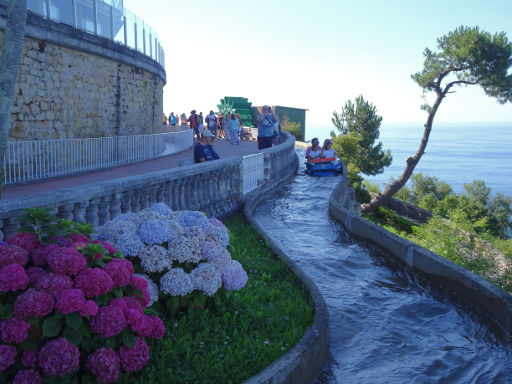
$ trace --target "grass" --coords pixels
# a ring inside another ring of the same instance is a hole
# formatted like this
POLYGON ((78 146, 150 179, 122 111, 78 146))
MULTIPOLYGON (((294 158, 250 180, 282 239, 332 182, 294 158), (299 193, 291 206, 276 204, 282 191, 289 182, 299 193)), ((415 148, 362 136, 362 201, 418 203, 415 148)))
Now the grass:
POLYGON ((119 383, 239 383, 254 375, 285 353, 297 343, 312 324, 314 316, 313 302, 308 290, 288 268, 284 262, 276 257, 252 227, 244 223, 242 214, 238 214, 223 223, 230 229, 230 243, 229 248, 232 258, 239 261, 247 272, 249 279, 247 285, 239 292, 220 292, 225 298, 223 306, 201 310, 192 310, 172 316, 161 314, 166 326, 166 333, 162 340, 147 340, 150 347, 150 361, 147 367, 138 374, 124 375, 120 377, 119 383))

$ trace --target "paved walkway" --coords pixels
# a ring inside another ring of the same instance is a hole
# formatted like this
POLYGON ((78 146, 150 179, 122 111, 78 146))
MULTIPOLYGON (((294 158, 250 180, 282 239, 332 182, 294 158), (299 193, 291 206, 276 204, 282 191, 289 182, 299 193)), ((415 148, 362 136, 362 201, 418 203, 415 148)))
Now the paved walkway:
MULTIPOLYGON (((186 151, 156 159, 110 169, 77 176, 72 176, 41 182, 19 186, 5 187, 2 194, 2 199, 10 199, 22 196, 32 195, 43 192, 58 190, 64 188, 79 186, 97 182, 152 172, 180 166, 179 165, 179 159, 194 157, 192 148, 186 151)), ((224 139, 217 139, 214 145, 215 149, 221 158, 258 153, 256 141, 241 141, 239 145, 232 145, 224 139)))

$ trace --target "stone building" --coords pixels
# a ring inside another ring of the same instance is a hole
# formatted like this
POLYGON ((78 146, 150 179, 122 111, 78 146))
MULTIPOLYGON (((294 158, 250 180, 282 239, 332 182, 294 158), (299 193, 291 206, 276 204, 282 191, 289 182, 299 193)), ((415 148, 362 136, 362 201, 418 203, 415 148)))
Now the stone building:
MULTIPOLYGON (((163 51, 158 52, 160 60, 155 60, 157 48, 151 39, 147 53, 145 40, 143 52, 107 38, 84 31, 74 27, 31 12, 29 7, 25 39, 11 115, 12 123, 8 140, 31 140, 62 139, 143 134, 159 132, 162 123, 163 101, 163 87, 166 81, 166 74, 163 65, 163 51)), ((0 45, 2 44, 6 20, 6 6, 2 4, 0 8, 0 45)))

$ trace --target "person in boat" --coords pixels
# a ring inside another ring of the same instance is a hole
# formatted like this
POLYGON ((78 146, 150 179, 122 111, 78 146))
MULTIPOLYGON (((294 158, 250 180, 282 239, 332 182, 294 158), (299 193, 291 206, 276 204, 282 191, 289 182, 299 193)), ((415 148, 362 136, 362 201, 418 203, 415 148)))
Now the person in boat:
POLYGON ((319 141, 318 138, 313 138, 311 143, 313 144, 311 146, 307 148, 306 153, 306 159, 307 161, 320 158, 322 153, 322 149, 319 145, 319 141))
POLYGON ((323 144, 322 149, 321 158, 331 158, 335 159, 337 156, 336 152, 333 148, 332 150, 332 142, 330 139, 326 139, 323 144))

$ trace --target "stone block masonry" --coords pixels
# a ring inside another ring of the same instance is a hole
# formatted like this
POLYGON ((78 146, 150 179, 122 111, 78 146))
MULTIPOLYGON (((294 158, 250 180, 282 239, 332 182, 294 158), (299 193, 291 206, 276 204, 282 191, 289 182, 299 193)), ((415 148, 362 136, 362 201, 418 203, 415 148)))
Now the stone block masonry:
MULTIPOLYGON (((42 19, 30 13, 27 23, 27 30, 11 114, 11 127, 8 140, 33 140, 62 139, 147 134, 160 132, 162 122, 163 100, 163 87, 165 83, 165 72, 159 64, 130 49, 64 25, 42 19)), ((3 42, 4 33, 0 29, 0 46, 3 42)))

